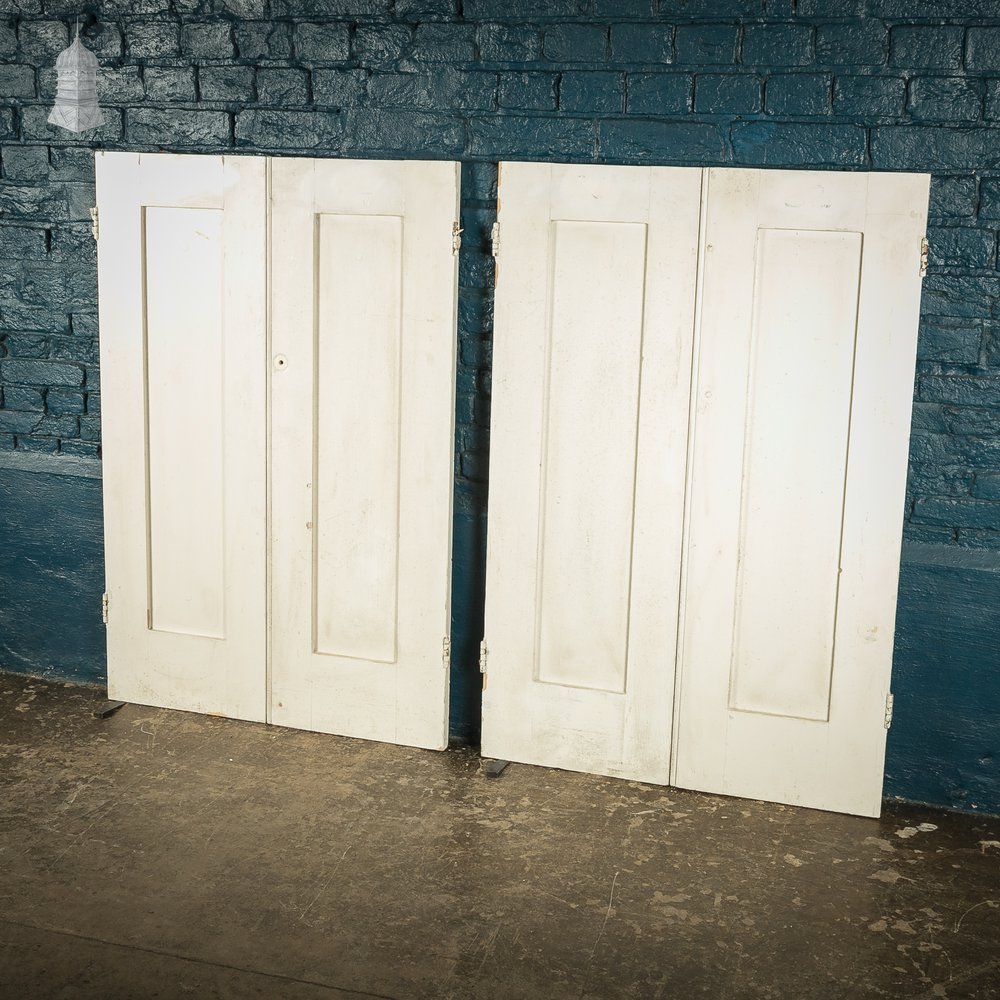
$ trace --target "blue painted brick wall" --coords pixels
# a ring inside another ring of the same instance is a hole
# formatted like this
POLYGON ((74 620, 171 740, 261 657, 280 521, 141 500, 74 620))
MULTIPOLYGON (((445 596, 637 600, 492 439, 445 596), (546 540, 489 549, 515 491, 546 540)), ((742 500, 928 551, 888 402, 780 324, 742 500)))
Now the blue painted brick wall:
POLYGON ((99 455, 100 386, 97 345, 95 253, 89 230, 94 148, 321 155, 456 158, 464 161, 456 463, 456 593, 459 671, 455 706, 461 736, 475 738, 474 639, 481 607, 481 560, 487 484, 492 272, 488 244, 498 159, 930 171, 933 175, 930 228, 931 254, 921 322, 906 530, 912 542, 1000 553, 1000 277, 996 243, 1000 217, 1000 9, 985 0, 965 5, 917 0, 364 0, 124 0, 70 4, 64 0, 0 0, 0 450, 86 458, 99 455), (84 40, 99 55, 106 126, 77 138, 46 124, 55 84, 53 63, 78 12, 85 13, 84 40))

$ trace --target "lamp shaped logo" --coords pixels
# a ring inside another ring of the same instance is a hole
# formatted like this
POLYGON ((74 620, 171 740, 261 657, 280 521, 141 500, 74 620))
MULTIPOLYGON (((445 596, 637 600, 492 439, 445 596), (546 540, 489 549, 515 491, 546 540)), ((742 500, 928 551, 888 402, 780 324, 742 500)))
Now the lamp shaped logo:
POLYGON ((59 54, 56 61, 57 79, 57 92, 55 104, 47 121, 77 134, 104 124, 104 117, 98 104, 97 91, 97 79, 98 63, 96 56, 81 44, 78 25, 74 42, 59 54))

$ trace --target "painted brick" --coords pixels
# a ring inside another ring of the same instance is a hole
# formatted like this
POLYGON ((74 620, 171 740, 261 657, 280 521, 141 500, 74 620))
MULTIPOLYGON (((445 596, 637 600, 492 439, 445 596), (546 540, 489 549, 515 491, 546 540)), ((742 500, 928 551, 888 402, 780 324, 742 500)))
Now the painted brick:
POLYGON ((871 154, 873 165, 878 169, 944 171, 968 169, 1000 169, 1000 145, 987 129, 952 127, 932 125, 897 125, 871 128, 871 154))
POLYGON ((542 35, 540 30, 529 26, 497 24, 484 24, 477 29, 477 39, 481 60, 488 62, 521 63, 538 60, 542 54, 542 35))
POLYGON ((891 117, 900 115, 904 107, 906 96, 906 87, 903 78, 893 77, 844 76, 834 79, 833 108, 835 114, 864 117, 891 117))
MULTIPOLYGON (((7 386, 3 392, 3 405, 5 409, 25 411, 40 413, 45 411, 45 399, 42 390, 25 387, 7 386)), ((60 390, 49 390, 53 392, 60 390)))
POLYGON ((139 108, 128 112, 127 134, 130 141, 141 144, 161 146, 221 146, 228 145, 230 136, 229 114, 219 111, 170 109, 166 110, 139 108))
POLYGON ((297 23, 294 30, 295 50, 297 57, 310 63, 327 63, 347 60, 350 54, 349 29, 346 24, 331 24, 297 23))
POLYGON ((46 229, 40 228, 0 224, 0 258, 7 262, 26 260, 43 260, 47 254, 47 246, 46 229))
POLYGON ((6 184, 0 186, 0 219, 13 218, 40 218, 48 221, 68 218, 68 207, 64 194, 57 189, 46 186, 37 186, 6 184))
POLYGON ((624 111, 624 74, 605 72, 571 72, 562 74, 559 86, 559 109, 568 112, 586 112, 595 114, 608 113, 620 113, 624 111))
POLYGON ((35 360, 48 358, 49 350, 49 342, 47 338, 30 334, 9 334, 6 338, 6 344, 10 356, 19 359, 30 359, 35 360))
POLYGON ((263 149, 311 149, 338 150, 342 147, 343 127, 339 113, 314 111, 310 112, 266 110, 250 110, 237 113, 235 124, 236 146, 257 146, 263 149))
POLYGON ((758 112, 761 107, 761 82, 758 77, 744 74, 699 74, 695 80, 694 108, 696 112, 710 114, 741 114, 758 112))
POLYGON ((989 268, 994 266, 996 237, 994 231, 974 228, 934 227, 928 229, 928 238, 930 249, 930 265, 937 267, 989 268))
POLYGON ((93 182, 94 178, 94 163, 93 152, 89 149, 53 146, 50 150, 50 173, 53 178, 60 181, 75 180, 87 180, 93 182))
POLYGON ((816 59, 819 64, 838 66, 881 66, 887 62, 889 50, 889 35, 884 23, 867 21, 859 23, 839 24, 820 24, 816 30, 816 59))
POLYGON ((463 148, 465 133, 462 122, 451 115, 408 111, 356 110, 346 112, 343 147, 345 151, 404 153, 410 156, 421 155, 436 159, 458 155, 463 148))
POLYGON ((612 26, 610 37, 612 59, 619 63, 671 63, 673 52, 673 27, 665 25, 639 24, 621 24, 612 26))
POLYGON ((22 21, 17 32, 21 51, 26 58, 46 64, 53 60, 69 43, 69 33, 66 23, 59 21, 22 21))
POLYGON ((765 83, 765 110, 767 114, 786 116, 813 116, 829 114, 832 109, 832 78, 825 74, 788 74, 771 76, 765 83))
POLYGON ((82 439, 89 441, 100 441, 101 437, 101 424, 99 418, 87 416, 79 417, 79 434, 82 439))
POLYGON ((984 99, 984 113, 986 118, 994 122, 1000 121, 1000 79, 988 79, 983 81, 985 98, 984 99))
POLYGON ((934 402, 963 406, 996 407, 1000 406, 1000 376, 946 375, 924 375, 917 379, 917 398, 923 401, 934 402))
POLYGON ((979 198, 975 177, 947 177, 936 173, 931 179, 931 196, 928 211, 930 219, 966 219, 976 214, 976 206, 979 198))
POLYGON ((231 24, 224 23, 201 23, 184 25, 181 30, 181 49, 184 54, 197 59, 219 60, 232 58, 236 53, 231 24))
POLYGON ((79 337, 88 337, 96 339, 98 335, 99 327, 99 318, 96 312, 91 314, 78 312, 71 317, 73 335, 79 337))
POLYGON ((567 63, 580 62, 598 63, 604 61, 607 55, 608 37, 608 29, 602 26, 577 24, 563 24, 546 28, 544 33, 543 48, 544 57, 548 60, 567 63))
POLYGON ((494 164, 481 162, 464 162, 462 166, 461 177, 462 197, 464 202, 486 202, 490 211, 495 211, 495 202, 497 197, 498 177, 498 166, 494 164))
POLYGON ((600 154, 602 159, 630 162, 703 163, 710 165, 728 161, 728 153, 722 129, 714 125, 699 123, 668 123, 653 121, 603 121, 600 126, 600 154))
POLYGON ((44 146, 7 146, 0 151, 4 179, 29 181, 43 178, 48 173, 48 148, 44 146))
POLYGON ((266 23, 245 22, 234 25, 234 34, 238 57, 245 59, 289 59, 292 54, 292 25, 286 22, 266 23))
POLYGON ((734 125, 731 131, 735 159, 738 163, 756 166, 783 165, 794 163, 804 166, 862 166, 865 161, 866 140, 865 129, 854 125, 768 122, 750 122, 734 125))
POLYGON ((355 32, 352 43, 352 51, 355 58, 364 65, 377 65, 396 61, 404 57, 410 49, 414 38, 414 29, 408 25, 392 24, 388 25, 359 25, 355 32))
MULTIPOLYGON (((96 243, 93 239, 90 222, 84 223, 66 223, 53 226, 50 232, 50 258, 55 261, 66 261, 72 263, 96 262, 96 243)), ((96 199, 91 192, 88 200, 91 206, 96 199)))
POLYGON ((238 65, 228 66, 199 66, 198 71, 198 90, 201 100, 211 102, 237 102, 245 105, 253 99, 253 71, 251 67, 238 65))
POLYGON ((17 133, 12 109, 6 109, 0 108, 0 138, 15 137, 17 133))
POLYGON ((980 327, 970 323, 954 325, 923 323, 920 328, 917 355, 919 360, 973 365, 978 363, 982 333, 980 327))
POLYGON ((65 454, 69 456, 78 457, 96 458, 100 456, 100 447, 96 443, 72 440, 59 441, 59 454, 65 454))
POLYGON ((1000 408, 945 407, 948 415, 948 429, 951 434, 975 437, 996 435, 1000 429, 1000 408))
POLYGON ((36 413, 6 410, 0 410, 0 431, 17 434, 26 434, 36 430, 43 418, 42 414, 36 413))
POLYGON ((1000 368, 1000 322, 983 322, 983 337, 981 347, 980 363, 985 367, 994 368, 1000 368))
POLYGON ((469 123, 469 143, 466 151, 471 155, 498 159, 509 158, 553 159, 558 160, 588 158, 593 155, 595 146, 595 132, 593 124, 586 119, 554 118, 543 118, 515 115, 498 115, 487 118, 483 117, 472 118, 469 123))
POLYGON ((177 57, 180 53, 180 28, 175 22, 155 20, 135 20, 128 23, 126 33, 126 53, 135 58, 150 58, 155 59, 177 57))
POLYGON ((368 83, 369 104, 376 107, 433 109, 443 107, 477 110, 492 110, 495 105, 498 75, 491 73, 467 72, 449 69, 444 69, 436 73, 411 74, 393 73, 373 74, 368 83))
POLYGON ((980 472, 975 475, 974 482, 972 488, 972 495, 977 498, 996 501, 1000 499, 1000 473, 980 472))
POLYGON ((85 404, 87 414, 100 416, 101 411, 101 393, 91 392, 86 393, 86 400, 85 404))
POLYGON ((411 56, 416 60, 431 63, 457 62, 473 61, 476 57, 475 26, 470 24, 445 24, 429 23, 416 26, 411 56))
POLYGON ((470 20, 507 19, 517 19, 537 17, 558 18, 567 18, 577 16, 581 11, 580 0, 548 0, 542 5, 535 0, 465 0, 463 7, 464 16, 470 20))
POLYGON ((343 17, 368 16, 385 17, 391 13, 391 0, 271 0, 272 15, 278 17, 343 17))
POLYGON ((746 65, 785 66, 801 66, 810 64, 814 59, 813 42, 813 29, 805 25, 752 25, 745 28, 742 49, 742 62, 746 65))
POLYGON ((498 96, 499 108, 518 110, 556 110, 556 84, 558 77, 553 73, 505 73, 500 76, 498 96))
POLYGON ((305 105, 309 99, 309 81, 307 72, 297 69, 275 68, 259 68, 256 73, 256 86, 259 103, 278 105, 305 105))
POLYGON ((22 97, 34 97, 36 93, 35 80, 35 72, 32 66, 20 64, 6 64, 0 66, 0 94, 3 99, 22 97))
POLYGON ((983 178, 980 187, 980 197, 978 213, 981 219, 992 220, 1000 220, 1000 178, 983 178))
POLYGON ((629 113, 648 115, 673 114, 686 112, 691 109, 694 80, 691 75, 679 73, 671 74, 629 74, 627 78, 627 109, 629 113))
POLYGON ((47 391, 45 399, 45 408, 47 413, 56 416, 79 414, 84 412, 84 393, 64 389, 52 388, 47 391))
POLYGON ((687 25, 676 28, 675 43, 676 62, 686 64, 733 64, 736 58, 739 30, 735 25, 687 25))
MULTIPOLYGON (((971 26, 967 31, 965 65, 968 70, 995 73, 1000 72, 1000 27, 971 26)), ((992 16, 996 16, 998 11, 994 10, 992 16)))
POLYGON ((491 228, 496 219, 497 214, 494 206, 472 208, 464 206, 461 212, 461 225, 463 229, 463 243, 471 247, 477 247, 487 249, 491 248, 491 228))
POLYGON ((16 31, 14 26, 13 19, 7 20, 0 20, 0 56, 13 57, 16 55, 18 47, 16 31))
POLYGON ((84 370, 81 366, 40 360, 6 359, 0 362, 0 376, 6 381, 30 385, 47 386, 65 386, 70 387, 83 385, 84 379, 84 370))
POLYGON ((42 14, 42 4, 41 0, 4 0, 4 4, 0 4, 0 13, 18 13, 24 15, 42 14))
MULTIPOLYGON (((146 66, 143 72, 146 96, 150 100, 160 102, 171 102, 176 101, 193 102, 196 96, 194 71, 192 67, 162 66, 146 66)), ((127 70, 134 70, 136 67, 123 67, 127 70)), ((119 100, 130 100, 126 98, 119 100)))
POLYGON ((81 33, 86 46, 92 50, 101 62, 103 67, 104 60, 122 55, 124 51, 124 41, 122 33, 116 25, 105 22, 100 22, 81 33))
POLYGON ((922 315, 926 317, 943 316, 958 318, 990 318, 992 302, 1000 293, 1000 279, 983 277, 967 277, 952 275, 931 274, 924 280, 922 302, 922 315))
POLYGON ((316 104, 335 107, 354 107, 363 102, 368 76, 364 70, 318 69, 312 72, 312 84, 313 100, 316 104))
POLYGON ((613 19, 633 17, 647 19, 655 12, 653 8, 657 6, 656 0, 592 0, 592 12, 595 17, 605 19, 613 19))
POLYGON ((395 18, 401 19, 428 20, 438 18, 444 20, 450 19, 457 16, 459 5, 458 0, 395 0, 394 8, 395 18))
POLYGON ((963 78, 931 77, 920 77, 910 81, 907 109, 914 118, 925 120, 955 121, 979 119, 983 110, 982 89, 978 81, 971 81, 963 78))
POLYGON ((957 69, 962 65, 964 29, 957 26, 896 26, 890 31, 890 61, 893 65, 914 69, 930 68, 957 69))
POLYGON ((917 500, 914 509, 913 518, 915 522, 947 526, 958 524, 972 528, 1000 530, 1000 503, 986 500, 966 500, 950 499, 935 499, 917 500))
MULTIPOLYGON (((98 76, 98 93, 100 104, 125 104, 143 100, 146 93, 139 67, 134 65, 102 68, 98 76)), ((148 67, 146 71, 155 73, 155 67, 148 67)))

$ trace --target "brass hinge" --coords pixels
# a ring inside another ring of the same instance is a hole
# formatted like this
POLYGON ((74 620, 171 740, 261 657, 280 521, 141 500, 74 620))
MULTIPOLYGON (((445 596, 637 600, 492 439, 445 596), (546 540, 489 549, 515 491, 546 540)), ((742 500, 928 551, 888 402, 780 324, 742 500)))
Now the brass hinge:
POLYGON ((891 692, 886 695, 886 700, 884 724, 886 731, 890 728, 892 722, 893 714, 894 697, 891 692))
POLYGON ((442 657, 443 663, 446 669, 450 667, 451 661, 451 641, 449 636, 445 636, 442 641, 442 657))
POLYGON ((92 222, 92 235, 95 242, 99 240, 99 211, 97 205, 90 208, 90 214, 92 222))
POLYGON ((488 648, 485 639, 483 639, 480 644, 480 650, 479 665, 480 673, 484 674, 487 672, 488 648))
POLYGON ((452 246, 453 256, 458 254, 462 244, 461 234, 464 230, 460 227, 459 222, 453 222, 452 237, 452 246))
POLYGON ((926 237, 921 239, 920 248, 920 263, 919 276, 922 278, 926 276, 928 270, 929 256, 929 243, 926 237))
POLYGON ((498 222, 494 222, 492 226, 491 233, 492 256, 496 259, 499 255, 500 251, 500 228, 498 222))
POLYGON ((105 591, 102 595, 102 620, 103 624, 107 625, 109 620, 109 594, 105 591))

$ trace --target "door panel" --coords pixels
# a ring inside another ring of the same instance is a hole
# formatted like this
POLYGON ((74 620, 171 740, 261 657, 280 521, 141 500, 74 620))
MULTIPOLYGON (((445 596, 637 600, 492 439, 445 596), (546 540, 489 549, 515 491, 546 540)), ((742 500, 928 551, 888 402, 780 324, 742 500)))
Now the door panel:
POLYGON ((884 714, 889 684, 919 297, 919 242, 924 232, 927 198, 926 176, 709 170, 702 248, 703 280, 693 411, 673 783, 685 787, 868 815, 880 811, 885 739, 884 714))
POLYGON ((98 246, 100 296, 106 561, 109 601, 108 644, 109 695, 116 699, 262 721, 265 716, 265 419, 264 410, 266 169, 261 159, 98 152, 96 157, 101 236, 98 246))
POLYGON ((442 650, 449 626, 457 262, 451 248, 451 229, 458 212, 458 166, 452 163, 277 159, 272 162, 271 524, 272 606, 271 720, 279 724, 433 748, 447 743, 448 661, 442 650))
POLYGON ((501 169, 499 217, 502 249, 498 262, 494 351, 486 617, 487 669, 483 708, 484 755, 662 782, 668 777, 690 368, 701 172, 696 170, 505 163, 501 169))

